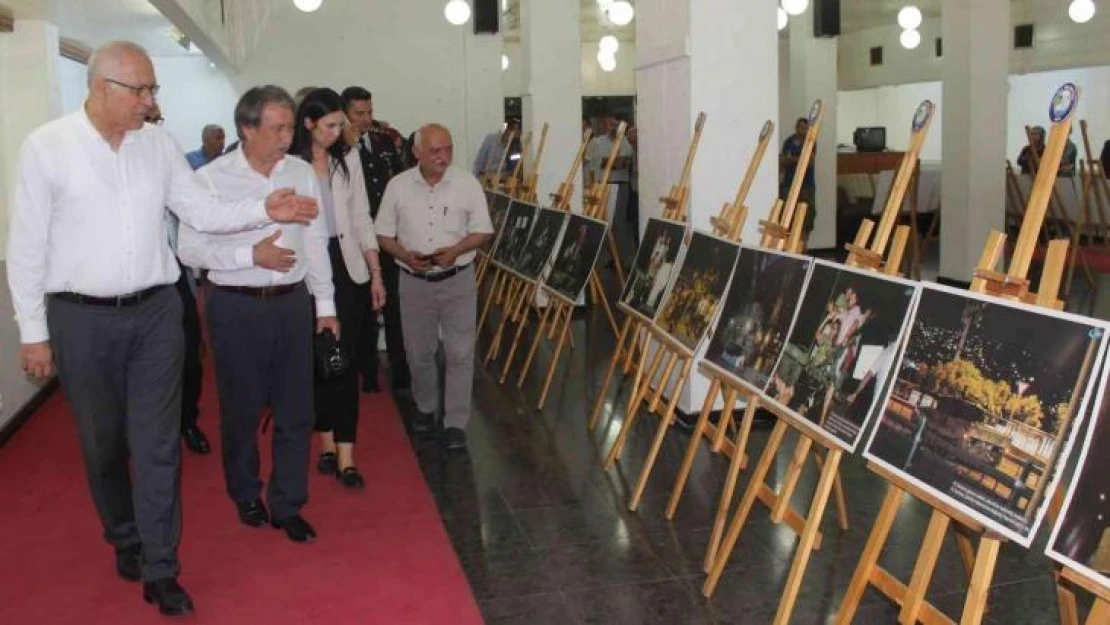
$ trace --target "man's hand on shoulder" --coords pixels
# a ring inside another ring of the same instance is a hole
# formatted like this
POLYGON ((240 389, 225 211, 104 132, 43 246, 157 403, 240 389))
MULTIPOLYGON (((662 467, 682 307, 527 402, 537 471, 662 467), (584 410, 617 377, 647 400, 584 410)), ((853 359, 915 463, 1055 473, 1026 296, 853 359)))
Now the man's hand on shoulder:
POLYGON ((266 199, 265 204, 267 215, 274 221, 280 223, 290 223, 309 224, 317 216, 319 208, 315 199, 310 197, 297 195, 294 190, 286 188, 277 190, 269 194, 266 199))

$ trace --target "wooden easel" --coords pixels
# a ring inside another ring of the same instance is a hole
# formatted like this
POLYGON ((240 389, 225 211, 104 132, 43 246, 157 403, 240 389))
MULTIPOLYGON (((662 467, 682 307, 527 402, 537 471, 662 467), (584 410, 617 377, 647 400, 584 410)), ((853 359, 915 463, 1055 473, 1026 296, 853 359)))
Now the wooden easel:
MULTIPOLYGON (((752 394, 749 399, 745 421, 751 420, 757 405, 762 404, 778 418, 722 543, 718 542, 722 516, 731 500, 731 492, 723 493, 718 512, 718 522, 707 549, 706 562, 712 561, 703 590, 705 596, 712 596, 754 503, 758 500, 769 508, 772 523, 784 522, 800 537, 774 620, 776 624, 789 623, 812 551, 819 547, 821 535, 819 528, 830 495, 834 493, 840 528, 848 530, 847 508, 839 477, 839 468, 845 448, 830 437, 818 435, 798 424, 793 416, 752 394), (815 452, 813 457, 821 473, 807 515, 803 517, 791 509, 790 501, 814 444, 825 451, 823 457, 815 452), (798 437, 780 491, 776 493, 765 481, 788 429, 796 430, 798 437)), ((905 225, 895 227, 905 194, 911 183, 934 110, 932 103, 925 100, 915 113, 908 147, 897 172, 878 225, 870 220, 864 220, 853 242, 846 246, 849 254, 845 265, 888 275, 899 275, 910 227, 905 225)), ((740 467, 735 454, 728 479, 733 485, 740 467)))
POLYGON ((525 156, 531 146, 532 132, 528 131, 523 140, 521 147, 521 152, 508 179, 504 183, 504 192, 511 197, 524 199, 520 193, 522 190, 521 186, 522 174, 524 170, 525 156))
MULTIPOLYGON (((847 625, 855 615, 864 592, 869 585, 900 605, 899 623, 955 623, 926 600, 926 594, 945 535, 954 520, 958 547, 965 565, 970 571, 970 582, 960 621, 961 625, 975 625, 982 621, 990 585, 1003 537, 987 530, 978 522, 893 473, 874 463, 868 463, 869 469, 884 478, 890 485, 837 616, 836 625, 847 625), (907 492, 933 509, 909 585, 905 584, 877 564, 903 499, 907 492), (973 547, 972 538, 979 535, 978 548, 973 547)), ((1007 272, 1002 274, 994 269, 1003 255, 1005 235, 994 230, 990 233, 974 274, 970 290, 1056 309, 1064 305, 1057 297, 1067 253, 1068 239, 1054 240, 1049 244, 1041 276, 1039 293, 1031 293, 1027 277, 1038 235, 1042 226, 1071 123, 1070 117, 1079 91, 1069 83, 1058 91, 1053 103, 1069 101, 1071 105, 1058 113, 1045 149, 1007 272), (1070 101, 1060 95, 1065 91, 1072 93, 1070 101)))
POLYGON ((540 138, 536 156, 523 180, 520 195, 524 200, 534 203, 537 201, 538 172, 543 159, 549 127, 549 123, 545 122, 542 125, 540 138))
POLYGON ((1062 625, 1079 625, 1078 608, 1075 595, 1071 588, 1073 586, 1092 594, 1094 599, 1091 609, 1086 620, 1086 625, 1104 625, 1110 621, 1110 589, 1096 584, 1067 567, 1062 567, 1055 573, 1059 614, 1062 625))

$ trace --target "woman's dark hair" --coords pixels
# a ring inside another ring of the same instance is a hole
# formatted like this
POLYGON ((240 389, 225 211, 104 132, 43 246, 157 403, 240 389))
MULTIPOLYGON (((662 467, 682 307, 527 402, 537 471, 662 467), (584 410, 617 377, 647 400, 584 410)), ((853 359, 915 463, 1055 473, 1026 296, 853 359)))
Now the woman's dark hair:
MULTIPOLYGON (((288 153, 297 156, 310 163, 312 162, 312 133, 305 125, 305 119, 316 122, 328 114, 344 111, 343 100, 335 91, 329 88, 321 88, 312 91, 305 96, 296 111, 294 136, 288 153)), ((349 179, 349 172, 344 159, 349 149, 341 134, 327 151, 331 158, 330 170, 333 175, 337 169, 341 171, 345 179, 349 179)))
POLYGON ((418 164, 418 160, 415 154, 415 143, 416 133, 414 130, 403 144, 403 151, 402 158, 405 169, 408 169, 418 164))

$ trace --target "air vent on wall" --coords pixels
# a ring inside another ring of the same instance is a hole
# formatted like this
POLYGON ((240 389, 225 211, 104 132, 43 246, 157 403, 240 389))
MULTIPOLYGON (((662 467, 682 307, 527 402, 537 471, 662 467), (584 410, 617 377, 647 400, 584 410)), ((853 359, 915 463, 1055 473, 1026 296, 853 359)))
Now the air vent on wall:
POLYGON ((1030 48, 1034 47, 1034 25, 1030 23, 1018 25, 1014 27, 1014 49, 1030 48))
POLYGON ((870 65, 874 66, 883 65, 883 50, 882 46, 878 46, 870 48, 870 65))

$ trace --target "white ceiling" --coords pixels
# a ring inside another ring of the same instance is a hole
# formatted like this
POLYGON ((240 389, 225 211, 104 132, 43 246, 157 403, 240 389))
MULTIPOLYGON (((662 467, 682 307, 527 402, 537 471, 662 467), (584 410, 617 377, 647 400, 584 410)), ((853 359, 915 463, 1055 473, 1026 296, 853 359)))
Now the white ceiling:
POLYGON ((912 4, 918 7, 922 12, 924 19, 937 18, 941 13, 941 0, 841 0, 841 32, 851 32, 871 28, 893 25, 897 23, 897 13, 903 7, 912 4))
POLYGON ((76 41, 91 49, 111 40, 122 39, 133 41, 145 47, 151 55, 165 56, 188 55, 187 51, 169 37, 172 24, 146 0, 0 0, 0 10, 7 9, 15 19, 40 19, 49 21, 57 25, 60 36, 76 41))

